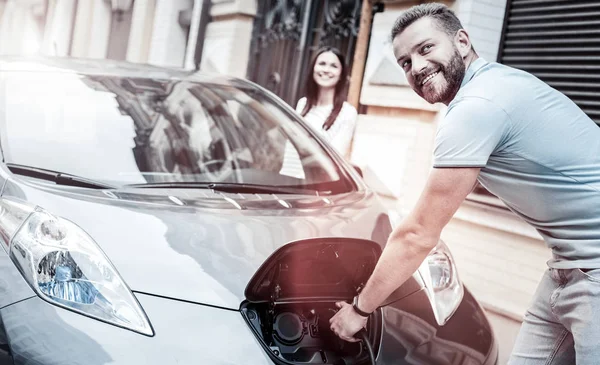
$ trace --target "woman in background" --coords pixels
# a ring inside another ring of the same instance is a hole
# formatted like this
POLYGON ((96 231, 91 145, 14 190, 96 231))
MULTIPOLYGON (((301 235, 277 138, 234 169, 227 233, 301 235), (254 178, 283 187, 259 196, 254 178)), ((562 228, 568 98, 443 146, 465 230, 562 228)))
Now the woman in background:
POLYGON ((335 47, 325 47, 318 51, 311 64, 310 72, 305 85, 305 96, 298 101, 296 109, 304 118, 306 122, 327 139, 342 156, 349 157, 351 140, 356 126, 357 112, 353 106, 345 101, 345 89, 347 78, 347 67, 343 56, 335 47))

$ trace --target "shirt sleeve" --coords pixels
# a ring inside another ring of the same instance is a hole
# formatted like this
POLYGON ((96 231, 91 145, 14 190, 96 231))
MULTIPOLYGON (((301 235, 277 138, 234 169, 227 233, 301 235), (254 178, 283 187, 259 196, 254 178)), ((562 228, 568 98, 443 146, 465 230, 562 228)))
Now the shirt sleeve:
POLYGON ((296 111, 297 113, 301 113, 304 108, 306 104, 306 97, 302 97, 304 98, 299 99, 296 106, 296 111))
POLYGON ((505 142, 508 136, 511 124, 508 114, 501 108, 490 100, 474 97, 465 97, 450 106, 437 131, 434 150, 433 167, 485 167, 491 154, 499 149, 505 142))

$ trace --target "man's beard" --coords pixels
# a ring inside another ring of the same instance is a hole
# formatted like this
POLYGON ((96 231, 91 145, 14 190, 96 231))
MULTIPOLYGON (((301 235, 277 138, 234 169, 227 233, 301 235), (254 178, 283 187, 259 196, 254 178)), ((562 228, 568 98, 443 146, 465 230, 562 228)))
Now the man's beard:
POLYGON ((430 67, 417 78, 414 91, 429 103, 432 104, 439 102, 448 103, 452 100, 458 91, 462 83, 466 71, 464 62, 457 49, 455 47, 454 53, 447 64, 441 64, 437 63, 430 67), (421 85, 423 79, 433 72, 437 67, 446 82, 443 86, 426 85, 426 87, 430 89, 426 92, 422 91, 425 86, 421 85))

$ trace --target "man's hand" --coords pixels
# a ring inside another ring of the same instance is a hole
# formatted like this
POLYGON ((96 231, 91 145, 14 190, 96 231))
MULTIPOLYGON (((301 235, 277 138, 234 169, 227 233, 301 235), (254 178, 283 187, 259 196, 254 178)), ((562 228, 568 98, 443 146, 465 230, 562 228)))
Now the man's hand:
POLYGON ((335 334, 343 340, 350 342, 356 342, 361 341, 353 336, 366 326, 368 318, 362 316, 355 312, 351 304, 341 301, 343 302, 337 302, 336 306, 341 309, 330 319, 330 328, 335 334))

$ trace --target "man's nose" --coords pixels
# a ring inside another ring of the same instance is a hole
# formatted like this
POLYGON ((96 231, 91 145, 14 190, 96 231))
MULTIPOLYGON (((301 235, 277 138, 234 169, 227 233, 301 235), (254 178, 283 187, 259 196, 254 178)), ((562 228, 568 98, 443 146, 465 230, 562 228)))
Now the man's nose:
POLYGON ((427 60, 423 57, 417 56, 412 58, 412 69, 413 75, 417 75, 427 68, 427 60))

